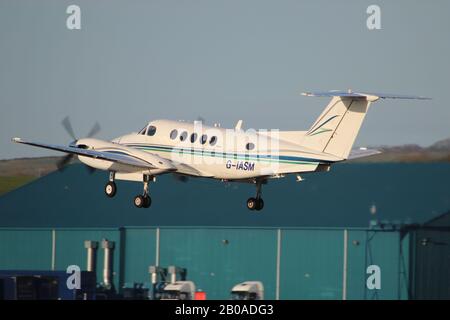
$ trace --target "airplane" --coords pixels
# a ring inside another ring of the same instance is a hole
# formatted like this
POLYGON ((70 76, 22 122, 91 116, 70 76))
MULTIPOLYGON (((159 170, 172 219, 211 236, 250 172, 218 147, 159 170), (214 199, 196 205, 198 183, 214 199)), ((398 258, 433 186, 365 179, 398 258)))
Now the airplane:
POLYGON ((296 175, 298 181, 303 181, 302 174, 329 171, 332 165, 349 159, 364 157, 380 152, 371 149, 351 150, 354 142, 371 103, 381 99, 430 99, 425 97, 389 94, 342 91, 335 90, 326 92, 308 92, 301 95, 312 97, 327 97, 332 99, 324 110, 307 131, 253 130, 242 130, 242 119, 231 129, 223 129, 220 125, 206 126, 202 121, 186 122, 182 121, 158 120, 149 122, 140 131, 124 135, 109 141, 92 138, 99 130, 97 123, 85 139, 76 139, 68 118, 63 120, 63 124, 74 140, 67 146, 62 146, 28 141, 13 137, 12 142, 64 152, 68 154, 59 165, 60 169, 76 155, 79 160, 90 168, 109 171, 109 179, 104 188, 105 194, 109 197, 115 197, 117 190, 116 179, 143 182, 143 193, 135 196, 134 205, 139 208, 149 208, 152 202, 149 193, 149 183, 155 181, 158 175, 173 173, 184 181, 189 177, 201 177, 233 182, 237 181, 252 183, 256 186, 256 195, 249 198, 246 204, 248 209, 259 211, 265 206, 262 197, 262 185, 267 183, 269 179, 282 178, 288 175, 296 175))

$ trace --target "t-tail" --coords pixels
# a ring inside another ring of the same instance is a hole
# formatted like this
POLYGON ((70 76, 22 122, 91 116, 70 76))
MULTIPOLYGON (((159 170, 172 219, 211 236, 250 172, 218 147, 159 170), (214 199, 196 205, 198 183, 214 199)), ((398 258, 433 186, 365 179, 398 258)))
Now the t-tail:
POLYGON ((417 99, 424 100, 429 98, 418 96, 372 93, 361 93, 338 91, 332 91, 328 92, 320 92, 304 93, 301 95, 320 97, 331 97, 332 99, 325 109, 306 133, 301 143, 302 146, 312 150, 321 152, 345 159, 349 157, 351 150, 364 119, 372 102, 382 99, 417 99))

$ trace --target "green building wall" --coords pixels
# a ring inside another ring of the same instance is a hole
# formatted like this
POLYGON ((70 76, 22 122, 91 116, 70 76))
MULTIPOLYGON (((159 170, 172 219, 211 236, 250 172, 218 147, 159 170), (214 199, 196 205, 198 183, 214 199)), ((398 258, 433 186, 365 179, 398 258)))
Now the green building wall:
POLYGON ((113 269, 116 289, 137 282, 149 284, 148 266, 158 264, 164 267, 174 265, 187 268, 187 278, 195 282, 197 289, 207 292, 207 299, 228 299, 230 290, 235 284, 247 280, 263 281, 266 299, 387 299, 408 299, 410 238, 397 231, 376 231, 363 229, 315 228, 284 228, 198 227, 128 227, 123 228, 83 229, 35 229, 31 228, 17 229, 6 228, 0 229, 0 269, 43 270, 64 270, 70 265, 79 265, 83 271, 86 266, 85 240, 99 241, 99 248, 97 252, 97 272, 98 282, 102 281, 103 255, 101 240, 105 238, 115 242, 113 269), (372 263, 381 267, 381 290, 368 290, 366 286, 366 267, 372 263), (345 282, 344 269, 346 264, 347 269, 345 282))
POLYGON ((0 269, 4 270, 19 269, 34 269, 47 270, 51 269, 52 257, 52 233, 48 230, 41 230, 29 229, 25 230, 21 229, 7 229, 5 230, 0 230, 0 269))
POLYGON ((99 283, 103 280, 102 273, 104 254, 101 244, 102 239, 107 239, 115 242, 115 248, 113 256, 113 260, 114 284, 117 289, 119 285, 119 276, 120 266, 119 262, 120 257, 119 253, 120 243, 120 232, 116 229, 62 229, 54 230, 55 236, 55 270, 66 270, 67 266, 72 265, 78 265, 82 270, 86 270, 87 260, 87 252, 84 246, 84 240, 94 240, 99 242, 97 250, 97 279, 99 283))
POLYGON ((265 298, 275 300, 277 243, 277 231, 272 229, 225 229, 221 228, 201 229, 165 229, 161 230, 161 265, 176 265, 186 267, 188 271, 188 277, 196 283, 197 287, 206 292, 210 299, 228 298, 230 290, 235 284, 248 280, 258 280, 263 282, 265 289, 265 298))
POLYGON ((148 271, 150 265, 157 265, 156 257, 157 237, 157 228, 127 228, 122 230, 122 238, 123 258, 121 262, 123 279, 122 284, 125 285, 130 286, 134 283, 147 283, 151 280, 148 271))

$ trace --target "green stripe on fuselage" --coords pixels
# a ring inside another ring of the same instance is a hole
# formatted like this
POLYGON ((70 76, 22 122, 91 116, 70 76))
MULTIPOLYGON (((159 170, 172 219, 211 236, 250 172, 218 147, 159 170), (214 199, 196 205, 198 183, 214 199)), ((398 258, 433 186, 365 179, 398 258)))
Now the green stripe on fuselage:
POLYGON ((210 151, 196 150, 189 148, 166 147, 164 146, 142 146, 132 145, 132 147, 146 151, 154 151, 170 153, 175 152, 181 154, 185 154, 201 156, 212 157, 226 159, 230 159, 252 161, 274 163, 298 164, 307 165, 315 165, 319 164, 319 161, 301 161, 280 159, 277 157, 272 158, 258 157, 258 155, 254 155, 242 156, 240 155, 221 152, 210 151))

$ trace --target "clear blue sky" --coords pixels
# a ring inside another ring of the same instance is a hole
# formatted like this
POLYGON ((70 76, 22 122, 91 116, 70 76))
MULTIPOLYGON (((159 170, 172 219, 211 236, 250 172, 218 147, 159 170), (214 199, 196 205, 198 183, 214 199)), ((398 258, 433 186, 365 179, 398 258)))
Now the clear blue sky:
POLYGON ((347 89, 432 96, 432 101, 383 101, 373 105, 357 141, 358 145, 386 145, 410 143, 428 145, 440 139, 450 137, 450 107, 446 96, 450 91, 450 1, 367 1, 363 0, 329 1, 196 0, 188 1, 31 1, 0 0, 0 159, 53 154, 44 150, 12 144, 9 138, 16 136, 43 142, 66 144, 71 140, 59 123, 68 114, 79 137, 87 133, 97 119, 103 127, 98 137, 108 139, 139 129, 149 120, 161 118, 192 120, 200 116, 211 122, 219 122, 224 126, 233 126, 238 119, 243 119, 245 127, 290 130, 306 130, 326 105, 328 99, 300 97, 300 91, 315 90, 347 89), (366 9, 371 3, 381 6, 382 30, 369 31, 366 26, 366 9), (81 7, 81 30, 69 31, 66 27, 66 7, 74 3, 81 7))

